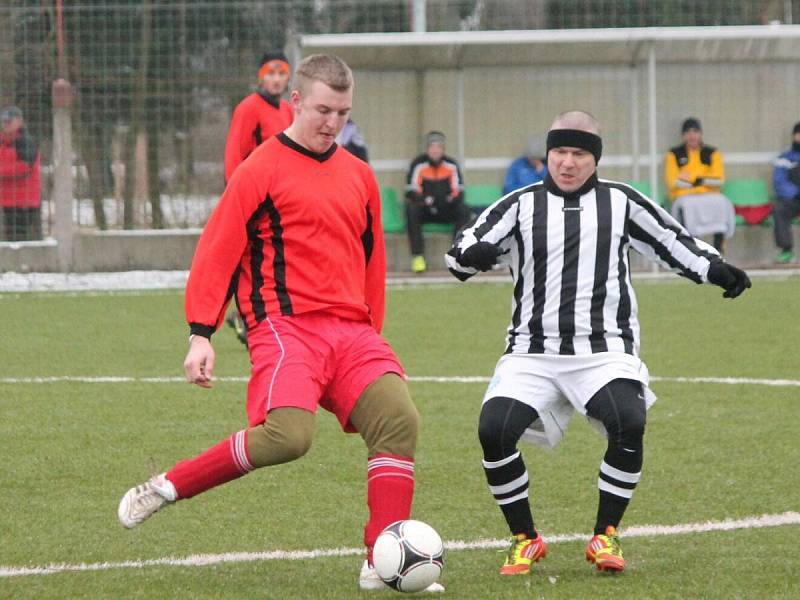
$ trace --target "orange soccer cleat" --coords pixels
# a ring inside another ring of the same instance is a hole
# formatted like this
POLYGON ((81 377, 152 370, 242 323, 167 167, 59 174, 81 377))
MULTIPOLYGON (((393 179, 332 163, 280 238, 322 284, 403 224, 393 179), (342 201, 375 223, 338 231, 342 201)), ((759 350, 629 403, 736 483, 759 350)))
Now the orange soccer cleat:
POLYGON ((512 540, 506 559, 500 570, 500 575, 522 575, 530 573, 531 565, 536 562, 545 557, 547 553, 547 546, 543 539, 540 535, 534 539, 530 539, 524 534, 517 534, 512 540))
POLYGON ((625 568, 625 561, 623 556, 617 531, 614 526, 607 526, 604 534, 593 535, 586 548, 586 560, 595 564, 599 571, 622 572, 625 568))

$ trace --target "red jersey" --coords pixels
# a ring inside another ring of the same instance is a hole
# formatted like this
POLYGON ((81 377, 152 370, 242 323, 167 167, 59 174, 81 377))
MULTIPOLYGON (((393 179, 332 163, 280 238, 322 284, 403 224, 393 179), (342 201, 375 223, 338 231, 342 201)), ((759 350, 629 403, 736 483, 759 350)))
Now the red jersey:
POLYGON ((221 323, 230 297, 235 293, 239 309, 249 329, 272 315, 291 315, 320 310, 348 319, 370 322, 380 333, 384 315, 386 261, 377 182, 369 166, 336 144, 323 154, 312 153, 282 133, 263 142, 235 172, 199 239, 186 288, 186 314, 192 333, 209 337, 221 323))
POLYGON ((229 182, 233 172, 240 163, 258 146, 264 141, 286 129, 293 122, 293 116, 290 105, 286 101, 281 99, 275 104, 258 92, 254 92, 241 101, 234 111, 226 142, 224 164, 225 182, 229 182))

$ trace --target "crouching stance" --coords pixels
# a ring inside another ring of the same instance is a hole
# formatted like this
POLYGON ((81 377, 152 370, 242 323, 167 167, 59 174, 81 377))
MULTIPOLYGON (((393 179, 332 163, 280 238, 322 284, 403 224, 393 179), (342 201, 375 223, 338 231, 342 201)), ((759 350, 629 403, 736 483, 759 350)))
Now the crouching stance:
MULTIPOLYGON (((224 320, 226 306, 233 293, 248 329, 248 347, 252 367, 247 394, 248 426, 195 457, 178 462, 171 469, 126 492, 119 506, 118 517, 124 526, 133 528, 172 502, 187 499, 260 468, 290 462, 303 456, 312 444, 318 405, 334 413, 345 432, 358 432, 367 445, 367 499, 369 517, 364 530, 365 558, 358 578, 361 589, 385 588, 372 565, 372 548, 380 532, 392 522, 410 517, 414 488, 414 462, 419 416, 408 394, 403 369, 388 343, 379 334, 383 323, 386 265, 378 186, 368 165, 334 143, 350 112, 353 89, 352 73, 344 62, 330 55, 311 55, 299 63, 291 99, 295 120, 288 129, 264 142, 236 169, 198 242, 186 290, 186 311, 191 333, 190 348, 183 366, 189 383, 211 388, 215 357, 210 338, 224 320)), ((426 591, 443 591, 443 586, 435 582, 426 591)))
POLYGON ((602 571, 622 572, 625 566, 617 529, 641 476, 646 410, 656 399, 649 387, 649 373, 639 356, 639 324, 628 259, 629 248, 697 283, 711 283, 724 288, 723 297, 735 298, 751 285, 746 273, 724 262, 714 248, 690 236, 679 223, 652 201, 625 184, 598 179, 596 168, 603 149, 598 122, 586 112, 570 111, 556 116, 547 137, 548 173, 544 181, 511 192, 486 209, 472 226, 461 232, 445 258, 452 273, 461 280, 503 264, 510 269, 514 282, 513 310, 506 348, 485 394, 479 421, 479 436, 484 455, 483 466, 489 487, 513 535, 502 575, 528 574, 533 563, 547 556, 547 546, 535 527, 529 500, 530 478, 517 444, 522 439, 552 448, 560 441, 575 411, 585 416, 609 439, 597 480, 599 499, 593 534, 586 547, 585 558, 602 571))

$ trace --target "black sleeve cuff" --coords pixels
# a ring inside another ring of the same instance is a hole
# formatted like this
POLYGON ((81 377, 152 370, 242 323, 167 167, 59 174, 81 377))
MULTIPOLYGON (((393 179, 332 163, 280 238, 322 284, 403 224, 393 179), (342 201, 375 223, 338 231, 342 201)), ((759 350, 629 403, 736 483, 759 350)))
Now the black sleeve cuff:
POLYGON ((210 339, 212 335, 215 331, 215 327, 198 323, 190 323, 190 335, 198 335, 210 339))

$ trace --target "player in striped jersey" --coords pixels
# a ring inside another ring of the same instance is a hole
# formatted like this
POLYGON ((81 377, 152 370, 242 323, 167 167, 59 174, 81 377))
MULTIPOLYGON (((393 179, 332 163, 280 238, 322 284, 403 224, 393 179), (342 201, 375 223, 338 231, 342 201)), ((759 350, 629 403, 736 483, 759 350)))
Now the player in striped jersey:
POLYGON ((713 247, 691 236, 664 210, 626 184, 598 179, 596 169, 602 153, 600 130, 595 118, 580 110, 558 114, 547 136, 548 174, 544 181, 507 194, 485 210, 474 225, 461 232, 445 258, 452 273, 461 280, 501 264, 509 267, 514 280, 513 309, 506 347, 485 394, 479 420, 479 436, 484 454, 483 464, 489 487, 507 522, 513 537, 501 574, 528 574, 532 564, 547 555, 547 546, 535 528, 528 497, 529 475, 516 444, 522 439, 552 447, 559 442, 575 410, 584 415, 606 435, 609 443, 600 464, 598 481, 599 499, 594 534, 586 548, 586 558, 601 570, 621 571, 626 567, 616 531, 641 475, 646 409, 655 401, 645 364, 639 358, 639 324, 628 259, 630 247, 697 283, 709 282, 725 288, 724 297, 735 298, 751 285, 746 273, 724 262, 713 247))
MULTIPOLYGON (((379 334, 383 323, 386 266, 378 187, 369 165, 334 143, 350 113, 353 91, 352 72, 342 60, 329 55, 311 55, 299 63, 291 98, 296 119, 290 127, 259 146, 236 170, 198 242, 186 288, 186 314, 190 327, 190 348, 183 365, 189 382, 210 388, 216 355, 209 339, 220 325, 232 293, 248 326, 251 373, 247 395, 248 426, 195 457, 175 464, 171 469, 128 491, 119 503, 118 516, 124 527, 135 527, 162 508, 248 474, 255 469, 293 461, 303 456, 312 444, 318 405, 334 413, 345 431, 359 433, 367 445, 367 502, 370 514, 364 530, 365 559, 358 579, 361 589, 386 588, 372 565, 372 548, 379 533, 392 522, 409 518, 414 490, 414 461, 419 417, 409 395, 402 366, 387 342, 379 334)), ((260 518, 284 518, 280 507, 271 507, 260 518)), ((444 590, 436 582, 428 591, 444 590)))

